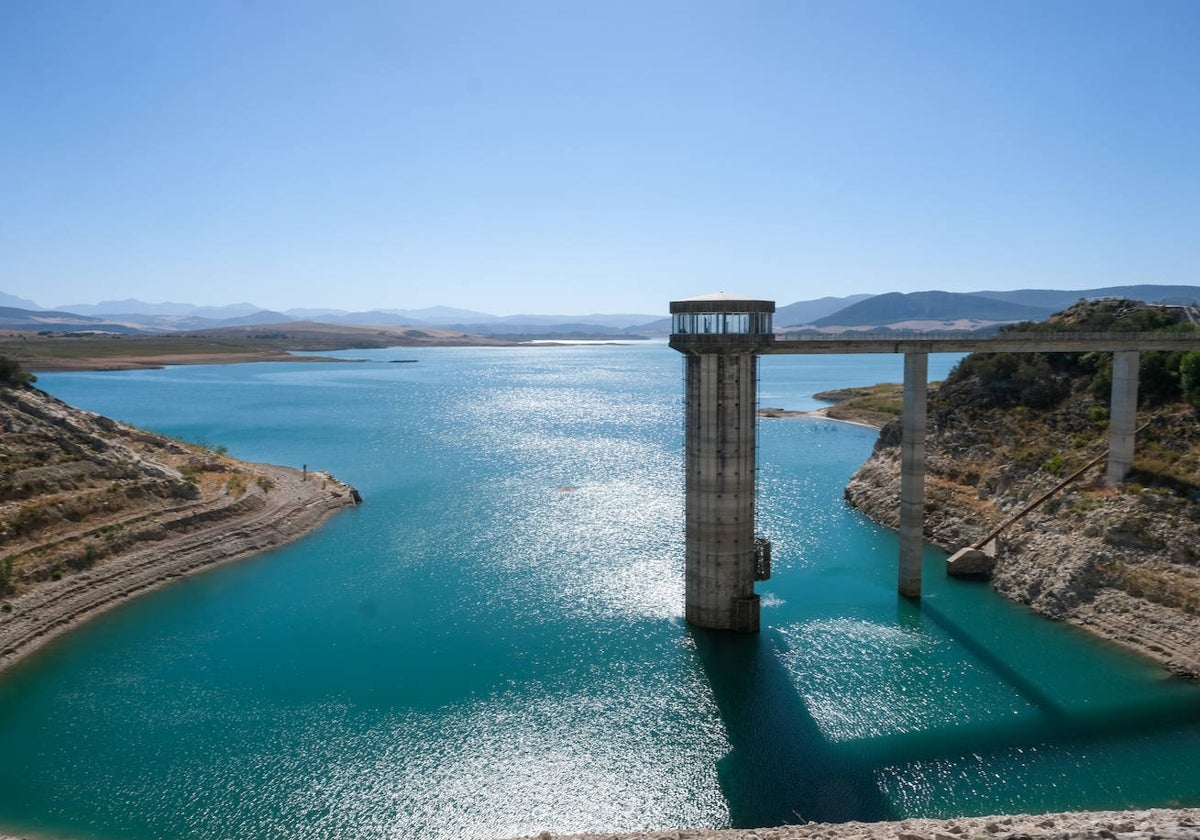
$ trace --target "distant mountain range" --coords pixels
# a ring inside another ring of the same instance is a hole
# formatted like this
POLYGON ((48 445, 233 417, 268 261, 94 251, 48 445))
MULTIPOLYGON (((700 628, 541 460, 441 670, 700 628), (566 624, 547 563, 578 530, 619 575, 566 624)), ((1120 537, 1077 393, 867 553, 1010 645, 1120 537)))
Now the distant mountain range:
POLYGON ((1039 307, 993 299, 971 294, 931 291, 906 294, 892 293, 875 296, 858 302, 812 322, 815 327, 843 326, 848 327, 870 327, 910 323, 936 322, 948 324, 963 322, 975 324, 1008 323, 1029 320, 1039 320, 1052 313, 1039 307))
MULTIPOLYGON (((32 301, 0 292, 0 329, 156 333, 310 321, 332 324, 366 326, 408 326, 453 330, 474 334, 520 338, 603 338, 664 337, 670 333, 670 318, 645 314, 539 315, 497 316, 477 311, 440 306, 421 309, 384 309, 356 312, 333 309, 296 308, 283 311, 265 310, 246 302, 224 306, 200 306, 183 303, 149 303, 134 299, 77 305, 46 311, 32 301)), ((1071 291, 1044 289, 958 293, 935 291, 827 297, 778 306, 774 321, 778 328, 825 331, 883 329, 984 329, 1011 322, 1043 319, 1083 299, 1122 297, 1157 303, 1178 304, 1200 302, 1200 286, 1134 285, 1071 291)))
POLYGON ((890 293, 867 298, 803 326, 824 331, 843 329, 984 329, 1007 323, 1042 320, 1084 299, 1125 298, 1163 304, 1193 304, 1200 301, 1200 286, 1131 285, 1071 291, 1053 290, 1023 290, 1004 292, 951 293, 936 291, 909 293, 890 293))
POLYGON ((148 331, 128 324, 108 322, 100 318, 95 318, 54 310, 30 310, 14 307, 0 306, 0 329, 9 330, 69 332, 89 331, 128 334, 135 334, 148 331))
POLYGON ((38 310, 42 308, 30 300, 0 292, 0 307, 9 308, 16 308, 30 310, 38 310))

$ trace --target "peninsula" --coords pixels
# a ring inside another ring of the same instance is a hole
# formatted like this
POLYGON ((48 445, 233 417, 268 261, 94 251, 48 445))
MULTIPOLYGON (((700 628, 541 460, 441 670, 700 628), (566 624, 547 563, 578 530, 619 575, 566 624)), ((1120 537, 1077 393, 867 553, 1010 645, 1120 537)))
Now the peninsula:
POLYGON ((219 328, 190 332, 133 335, 116 333, 7 330, 0 332, 0 354, 18 362, 24 369, 36 372, 80 370, 117 370, 158 368, 166 365, 231 363, 273 361, 316 361, 324 357, 293 355, 293 351, 317 352, 337 350, 400 347, 475 346, 516 346, 521 342, 445 329, 407 327, 339 325, 309 322, 219 328))
POLYGON ((325 473, 237 461, 220 451, 155 435, 70 406, 33 387, 20 367, 0 356, 0 576, 0 671, 9 667, 51 639, 129 598, 194 572, 286 544, 312 531, 333 513, 359 503, 358 492, 325 473))

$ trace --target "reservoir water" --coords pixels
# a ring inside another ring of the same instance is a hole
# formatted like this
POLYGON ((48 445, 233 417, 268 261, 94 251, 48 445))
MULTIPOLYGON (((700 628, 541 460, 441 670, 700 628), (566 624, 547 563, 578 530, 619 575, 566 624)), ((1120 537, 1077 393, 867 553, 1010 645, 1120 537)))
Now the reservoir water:
MULTIPOLYGON (((42 375, 39 385, 68 402, 190 441, 226 446, 235 457, 329 470, 361 491, 366 501, 292 546, 171 585, 96 619, 0 677, 0 832, 70 838, 495 838, 550 832, 769 825, 789 822, 1200 804, 1200 692, 1151 664, 996 597, 987 586, 946 580, 934 550, 926 554, 926 596, 916 605, 895 595, 897 539, 844 505, 841 489, 876 439, 870 429, 809 418, 760 422, 760 531, 775 542, 773 579, 761 584, 763 633, 749 638, 697 632, 682 622, 681 360, 663 344, 641 345, 351 351, 339 355, 367 361, 183 367, 157 371, 42 375)), ((900 379, 900 357, 768 357, 762 362, 761 405, 812 409, 816 390, 900 379)), ((939 379, 954 360, 934 356, 930 376, 939 379)))

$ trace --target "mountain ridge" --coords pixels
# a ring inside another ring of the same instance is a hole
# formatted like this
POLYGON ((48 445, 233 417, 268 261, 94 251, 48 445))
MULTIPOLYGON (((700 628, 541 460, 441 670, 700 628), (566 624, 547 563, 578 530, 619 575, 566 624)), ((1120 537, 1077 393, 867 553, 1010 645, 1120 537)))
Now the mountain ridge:
MULTIPOLYGON (((435 306, 415 309, 387 308, 358 311, 324 308, 263 309, 247 302, 220 306, 204 306, 182 303, 147 303, 133 298, 47 310, 30 301, 0 292, 0 329, 106 330, 116 332, 178 332, 257 324, 275 324, 304 321, 363 326, 401 326, 443 328, 484 335, 572 335, 665 337, 671 330, 669 317, 639 313, 594 313, 586 315, 523 314, 500 316, 457 307, 435 306), (30 307, 2 305, 16 300, 30 307)), ((982 329, 1027 320, 1040 320, 1082 299, 1117 297, 1173 304, 1200 302, 1200 286, 1140 284, 1077 290, 1029 289, 1010 291, 951 292, 937 291, 829 296, 777 306, 775 320, 778 328, 827 330, 831 328, 928 330, 933 329, 982 329)))
POLYGON ((936 321, 941 322, 974 321, 992 324, 1043 319, 1054 312, 1043 308, 986 298, 970 293, 930 291, 910 293, 887 293, 863 300, 813 322, 814 327, 844 326, 849 327, 871 327, 913 321, 936 321))

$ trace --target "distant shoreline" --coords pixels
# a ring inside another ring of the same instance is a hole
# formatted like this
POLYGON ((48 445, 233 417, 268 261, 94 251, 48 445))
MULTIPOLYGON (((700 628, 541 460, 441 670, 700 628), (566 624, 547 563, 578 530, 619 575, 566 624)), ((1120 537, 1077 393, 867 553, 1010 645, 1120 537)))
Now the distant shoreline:
POLYGON ((163 369, 169 366, 241 364, 263 362, 348 362, 357 361, 324 356, 299 356, 287 353, 259 352, 221 354, 222 353, 113 357, 89 357, 33 360, 22 364, 24 368, 34 373, 71 372, 98 372, 163 369))
POLYGON ((812 410, 794 410, 771 407, 758 408, 757 416, 766 419, 783 419, 799 417, 816 417, 863 426, 879 431, 889 422, 898 418, 902 400, 902 386, 892 383, 882 383, 866 387, 852 387, 830 390, 814 394, 812 398, 832 404, 812 410))
MULTIPOLYGON (((25 370, 34 373, 79 372, 108 372, 138 370, 157 370, 172 366, 197 365, 216 365, 276 362, 362 363, 370 360, 358 358, 344 358, 320 355, 296 355, 308 351, 296 347, 294 351, 268 349, 253 351, 210 352, 104 356, 82 355, 75 357, 30 357, 14 356, 25 370)), ((510 342, 455 344, 395 345, 407 349, 414 347, 521 347, 535 349, 569 346, 619 346, 629 344, 635 341, 546 339, 523 342, 510 342)), ((383 348, 377 347, 347 347, 326 349, 358 350, 383 348)), ((412 359, 379 361, 417 361, 412 359)))
POLYGON ((817 409, 809 410, 791 410, 779 408, 760 408, 757 413, 758 418, 769 419, 818 418, 865 427, 878 431, 883 428, 884 422, 873 418, 854 416, 837 416, 838 406, 828 406, 817 409))

